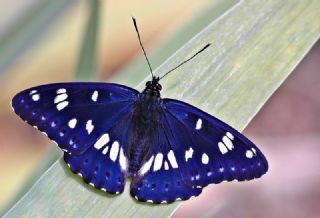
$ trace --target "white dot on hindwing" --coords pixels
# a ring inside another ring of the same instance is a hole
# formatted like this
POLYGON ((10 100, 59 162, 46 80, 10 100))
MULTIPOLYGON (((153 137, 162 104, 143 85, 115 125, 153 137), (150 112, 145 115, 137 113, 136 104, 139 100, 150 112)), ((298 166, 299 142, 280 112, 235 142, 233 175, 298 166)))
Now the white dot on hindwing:
POLYGON ((102 152, 105 156, 107 154, 109 147, 110 146, 106 146, 103 150, 102 152))
POLYGON ((114 141, 111 147, 110 152, 110 159, 115 162, 115 161, 117 158, 119 150, 119 142, 115 141, 114 141))
POLYGON ((158 153, 155 158, 154 164, 153 171, 159 171, 157 170, 161 169, 163 160, 163 155, 162 153, 158 153))
POLYGON ((127 161, 127 159, 124 154, 122 147, 121 146, 119 159, 120 167, 123 168, 121 169, 125 171, 126 170, 128 166, 127 161))
POLYGON ((173 150, 171 150, 169 151, 167 156, 172 167, 173 168, 178 168, 178 165, 174 154, 173 150))
POLYGON ((169 166, 167 161, 164 161, 164 166, 165 170, 169 170, 169 166))
POLYGON ((149 171, 154 159, 154 155, 152 155, 148 161, 144 163, 140 170, 139 169, 139 174, 142 175, 143 175, 147 172, 149 171))
POLYGON ((109 135, 110 134, 106 133, 104 134, 95 142, 94 147, 99 150, 101 148, 105 145, 110 141, 109 135))

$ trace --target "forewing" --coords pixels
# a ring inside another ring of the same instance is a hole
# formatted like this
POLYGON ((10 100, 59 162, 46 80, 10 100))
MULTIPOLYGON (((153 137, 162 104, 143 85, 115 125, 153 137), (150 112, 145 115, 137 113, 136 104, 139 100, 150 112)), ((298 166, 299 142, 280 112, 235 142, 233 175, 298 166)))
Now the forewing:
POLYGON ((133 105, 138 92, 135 90, 121 85, 106 83, 59 83, 55 84, 49 84, 31 88, 21 92, 14 97, 12 101, 12 106, 14 110, 23 120, 41 131, 58 144, 61 149, 66 152, 74 155, 78 155, 84 152, 97 141, 100 136, 126 115, 131 113, 133 109, 133 105))
POLYGON ((131 185, 131 190, 130 192, 133 197, 140 201, 145 201, 153 203, 170 203, 177 200, 186 200, 201 193, 202 189, 184 183, 179 169, 177 165, 177 162, 175 154, 172 150, 162 125, 160 122, 153 131, 152 137, 150 141, 150 149, 145 157, 140 169, 137 174, 133 179, 131 185))
POLYGON ((260 150, 250 141, 243 135, 228 125, 214 117, 190 105, 180 101, 169 99, 164 99, 164 114, 166 118, 165 126, 166 134, 177 159, 177 163, 182 177, 185 182, 192 186, 199 186, 203 187, 211 183, 219 183, 223 181, 230 181, 235 179, 240 181, 253 179, 261 176, 268 171, 268 164, 266 159, 260 150))

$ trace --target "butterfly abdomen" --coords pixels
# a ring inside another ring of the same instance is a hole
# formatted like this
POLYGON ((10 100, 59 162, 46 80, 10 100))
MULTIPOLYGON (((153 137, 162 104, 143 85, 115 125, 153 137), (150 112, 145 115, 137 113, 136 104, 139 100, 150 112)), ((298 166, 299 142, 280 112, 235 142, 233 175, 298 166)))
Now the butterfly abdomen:
POLYGON ((134 133, 129 136, 130 140, 129 151, 129 161, 130 159, 129 168, 129 176, 132 177, 136 175, 141 166, 141 164, 145 156, 149 149, 150 140, 148 128, 142 123, 139 120, 141 119, 138 119, 134 126, 134 131, 131 132, 134 133))
POLYGON ((139 103, 136 104, 133 119, 134 126, 133 126, 131 134, 128 138, 130 139, 129 154, 130 154, 129 175, 131 177, 135 176, 138 171, 141 167, 144 158, 148 152, 150 148, 151 144, 151 138, 155 125, 158 125, 158 120, 159 118, 157 113, 159 105, 159 98, 148 94, 141 94, 139 103))

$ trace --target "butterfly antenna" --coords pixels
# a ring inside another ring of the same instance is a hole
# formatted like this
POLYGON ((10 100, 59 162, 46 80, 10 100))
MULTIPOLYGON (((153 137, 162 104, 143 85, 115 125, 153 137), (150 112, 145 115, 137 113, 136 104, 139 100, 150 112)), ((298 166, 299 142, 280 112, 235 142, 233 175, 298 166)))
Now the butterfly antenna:
POLYGON ((206 49, 212 44, 210 43, 209 43, 206 45, 200 50, 192 56, 186 60, 181 63, 177 66, 170 70, 162 76, 161 76, 159 80, 160 80, 166 76, 170 73, 178 68, 192 59, 202 52, 206 49))
POLYGON ((153 77, 154 77, 152 69, 148 58, 146 54, 145 50, 141 41, 141 39, 137 25, 136 20, 133 16, 132 18, 134 25, 139 41, 140 45, 142 49, 147 62, 150 70, 150 72, 152 76, 153 77))

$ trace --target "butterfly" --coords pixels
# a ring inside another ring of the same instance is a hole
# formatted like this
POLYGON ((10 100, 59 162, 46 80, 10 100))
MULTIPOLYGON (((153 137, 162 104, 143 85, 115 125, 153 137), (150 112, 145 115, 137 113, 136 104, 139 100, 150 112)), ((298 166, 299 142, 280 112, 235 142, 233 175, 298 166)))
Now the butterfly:
MULTIPOLYGON (((109 193, 118 194, 123 192, 127 179, 132 178, 130 193, 136 200, 153 203, 169 203, 179 200, 186 200, 194 196, 198 196, 206 185, 235 180, 242 181, 261 177, 268 169, 268 163, 261 151, 247 138, 229 125, 205 112, 187 103, 173 99, 166 98, 162 99, 160 93, 162 88, 159 81, 170 72, 159 78, 153 75, 151 67, 142 44, 135 20, 133 19, 139 40, 152 74, 152 80, 147 82, 145 89, 141 92, 121 84, 87 82, 61 83, 42 85, 25 90, 17 94, 12 101, 13 110, 25 121, 44 133, 60 147, 64 153, 64 160, 72 171, 82 177, 85 182, 96 188, 109 193)), ((201 50, 184 62, 180 66, 207 48, 209 44, 201 50)))

